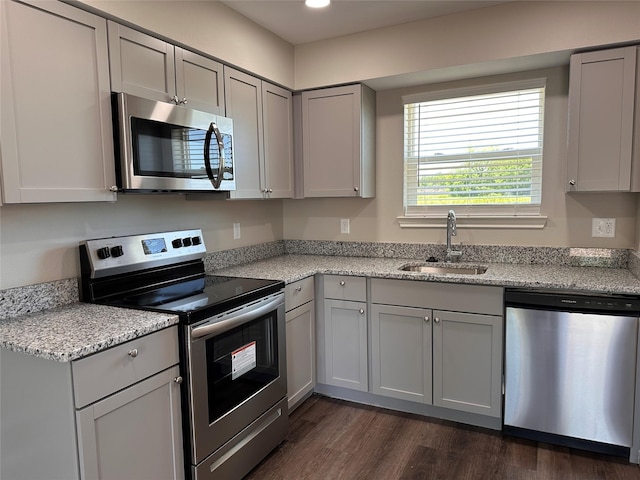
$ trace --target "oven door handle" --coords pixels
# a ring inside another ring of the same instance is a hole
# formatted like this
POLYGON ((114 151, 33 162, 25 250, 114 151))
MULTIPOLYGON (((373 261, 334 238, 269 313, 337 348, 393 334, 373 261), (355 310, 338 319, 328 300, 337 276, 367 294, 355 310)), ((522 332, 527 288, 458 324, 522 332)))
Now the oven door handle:
POLYGON ((211 335, 218 335, 234 328, 238 326, 256 319, 277 308, 282 302, 283 293, 280 293, 274 298, 265 299, 253 305, 247 310, 243 309, 225 316, 224 319, 217 322, 196 327, 191 330, 191 340, 193 340, 211 335))

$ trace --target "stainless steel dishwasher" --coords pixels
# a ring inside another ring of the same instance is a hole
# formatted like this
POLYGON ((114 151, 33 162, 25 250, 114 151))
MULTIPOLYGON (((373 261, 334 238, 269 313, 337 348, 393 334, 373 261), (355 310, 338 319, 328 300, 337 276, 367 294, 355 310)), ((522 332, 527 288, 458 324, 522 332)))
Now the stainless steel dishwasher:
POLYGON ((636 362, 640 300, 637 296, 591 295, 572 292, 556 292, 508 288, 505 292, 506 322, 505 347, 505 364, 504 433, 541 441, 615 455, 628 457, 632 443, 636 362))

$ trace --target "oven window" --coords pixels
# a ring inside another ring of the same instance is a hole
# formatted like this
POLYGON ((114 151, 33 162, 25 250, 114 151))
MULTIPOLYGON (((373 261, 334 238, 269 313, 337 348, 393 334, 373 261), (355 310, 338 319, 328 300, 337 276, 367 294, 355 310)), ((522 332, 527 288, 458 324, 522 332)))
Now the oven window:
POLYGON ((265 316, 207 340, 206 345, 209 424, 213 422, 250 397, 259 390, 279 377, 276 311, 265 316))

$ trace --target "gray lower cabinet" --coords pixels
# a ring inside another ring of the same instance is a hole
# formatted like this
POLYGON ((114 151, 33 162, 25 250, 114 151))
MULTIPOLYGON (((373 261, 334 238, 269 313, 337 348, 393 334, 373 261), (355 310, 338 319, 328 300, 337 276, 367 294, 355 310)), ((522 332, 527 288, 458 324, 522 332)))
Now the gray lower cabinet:
POLYGON ((432 310, 417 308, 374 304, 371 308, 371 355, 372 393, 432 405, 432 310))
POLYGON ((180 398, 177 327, 170 327, 72 362, 58 362, 6 350, 0 350, 0 403, 2 422, 0 426, 0 478, 38 480, 61 479, 68 480, 153 479, 182 480, 184 476, 180 398))
POLYGON ((285 303, 287 374, 288 409, 290 413, 312 393, 315 386, 316 376, 315 321, 314 282, 313 276, 287 285, 285 289, 285 303))
POLYGON ((325 300, 324 306, 325 312, 325 352, 326 384, 364 391, 368 391, 367 346, 367 328, 366 303, 340 300, 325 300))
POLYGON ((82 479, 118 480, 127 478, 144 479, 181 479, 184 475, 180 413, 180 394, 176 380, 179 376, 179 366, 175 366, 141 382, 78 411, 76 415, 79 444, 80 470, 82 479))
POLYGON ((443 311, 433 311, 433 405, 495 417, 501 417, 502 367, 502 341, 503 317, 499 316, 443 311))
POLYGON ((503 304, 502 288, 496 287, 406 281, 402 280, 371 279, 371 345, 372 393, 497 418, 501 417, 503 304))
POLYGON ((324 383, 331 385, 363 391, 368 391, 368 353, 367 322, 366 281, 365 277, 355 277, 335 275, 324 275, 323 280, 324 302, 324 383))

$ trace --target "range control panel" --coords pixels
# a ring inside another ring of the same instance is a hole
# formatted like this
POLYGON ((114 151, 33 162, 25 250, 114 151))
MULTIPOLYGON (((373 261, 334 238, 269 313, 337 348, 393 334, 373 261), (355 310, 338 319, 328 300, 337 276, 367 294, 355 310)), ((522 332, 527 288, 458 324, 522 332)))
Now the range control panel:
POLYGON ((91 278, 130 272, 159 266, 175 264, 186 261, 202 259, 206 253, 206 249, 200 229, 177 231, 87 240, 80 245, 81 259, 89 263, 81 267, 91 269, 91 278))

